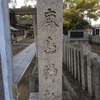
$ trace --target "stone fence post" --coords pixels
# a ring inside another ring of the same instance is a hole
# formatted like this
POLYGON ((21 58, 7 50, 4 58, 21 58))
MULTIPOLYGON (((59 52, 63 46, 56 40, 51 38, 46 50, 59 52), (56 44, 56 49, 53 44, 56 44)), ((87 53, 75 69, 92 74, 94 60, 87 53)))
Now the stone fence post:
POLYGON ((87 81, 88 91, 91 97, 94 96, 94 78, 95 80, 94 74, 94 69, 95 71, 94 67, 94 63, 93 65, 94 58, 98 57, 97 56, 97 54, 92 52, 88 54, 87 57, 87 81))
POLYGON ((66 61, 67 71, 68 69, 68 52, 69 54, 68 49, 68 43, 66 46, 66 61))
POLYGON ((76 76, 76 48, 74 48, 74 76, 76 79, 77 74, 76 76))
POLYGON ((71 46, 70 44, 69 53, 69 62, 70 60, 69 65, 69 71, 71 74, 71 46))
POLYGON ((70 58, 69 60, 70 53, 70 49, 68 44, 68 72, 69 70, 69 66, 70 58))
POLYGON ((81 53, 80 51, 81 55, 81 75, 82 83, 82 87, 85 91, 87 88, 87 59, 86 61, 87 57, 86 55, 91 52, 91 48, 90 45, 86 44, 83 44, 80 49, 81 49, 81 53))
POLYGON ((64 40, 63 47, 63 63, 65 68, 67 65, 67 50, 66 46, 67 48, 66 44, 66 40, 64 40))
POLYGON ((81 82, 81 70, 80 61, 81 63, 80 56, 80 51, 81 50, 77 49, 77 65, 78 77, 78 81, 81 82))
POLYGON ((95 93, 95 100, 100 100, 100 56, 99 56, 95 58, 94 61, 94 79, 95 93))
POLYGON ((74 50, 72 46, 71 51, 71 72, 73 76, 74 74, 74 50))

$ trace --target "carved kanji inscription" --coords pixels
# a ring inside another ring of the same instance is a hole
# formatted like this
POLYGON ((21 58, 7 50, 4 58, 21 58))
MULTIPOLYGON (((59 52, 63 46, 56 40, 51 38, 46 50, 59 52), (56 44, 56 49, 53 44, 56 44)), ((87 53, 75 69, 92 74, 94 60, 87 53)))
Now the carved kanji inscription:
POLYGON ((53 83, 55 79, 55 75, 56 76, 58 71, 55 67, 54 63, 51 63, 51 65, 47 64, 49 65, 46 65, 43 71, 45 79, 51 79, 53 83))
POLYGON ((60 100, 59 96, 56 96, 55 93, 52 92, 51 94, 49 90, 46 90, 46 93, 44 95, 44 100, 60 100))
POLYGON ((63 43, 62 39, 63 40, 63 22, 62 24, 63 18, 63 0, 37 0, 37 35, 36 37, 38 49, 36 50, 38 50, 37 55, 38 53, 37 62, 39 74, 39 100, 62 100, 62 59, 63 55, 62 53, 63 49, 62 45, 63 43))
POLYGON ((48 36, 48 37, 45 42, 46 42, 45 46, 46 44, 44 52, 45 51, 47 53, 55 53, 57 50, 56 51, 57 47, 52 38, 53 37, 48 36))
POLYGON ((56 21, 56 11, 55 11, 50 8, 47 8, 49 9, 45 12, 44 13, 44 20, 42 26, 45 25, 45 27, 47 27, 54 28, 55 26, 59 27, 59 26, 56 21))

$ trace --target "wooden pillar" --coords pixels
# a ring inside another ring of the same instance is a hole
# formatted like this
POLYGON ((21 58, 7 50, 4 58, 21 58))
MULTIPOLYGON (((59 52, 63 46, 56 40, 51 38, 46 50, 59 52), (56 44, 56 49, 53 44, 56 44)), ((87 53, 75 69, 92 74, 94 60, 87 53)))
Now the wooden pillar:
POLYGON ((9 23, 9 19, 8 6, 8 0, 0 0, 0 48, 1 56, 2 70, 3 78, 4 88, 5 100, 13 100, 12 91, 12 82, 13 84, 12 79, 12 59, 11 44, 11 40, 9 23))

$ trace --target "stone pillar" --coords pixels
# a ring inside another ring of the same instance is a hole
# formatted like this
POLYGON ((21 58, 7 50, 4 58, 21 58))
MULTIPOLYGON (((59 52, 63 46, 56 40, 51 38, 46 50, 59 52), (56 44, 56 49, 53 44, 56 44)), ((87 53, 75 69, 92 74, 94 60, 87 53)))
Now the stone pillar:
POLYGON ((69 45, 68 47, 68 71, 69 69, 69 45))
POLYGON ((87 88, 87 54, 91 52, 91 48, 90 45, 86 44, 83 44, 81 47, 81 71, 82 75, 81 73, 82 85, 82 87, 85 91, 87 88))
POLYGON ((94 96, 95 92, 94 91, 94 77, 95 79, 94 74, 94 70, 95 70, 93 62, 94 60, 94 56, 96 59, 97 55, 97 54, 92 52, 91 53, 87 55, 87 77, 88 81, 87 79, 88 87, 88 91, 91 97, 94 96))
POLYGON ((36 68, 38 71, 38 39, 37 35, 38 37, 37 30, 37 9, 34 13, 33 17, 34 29, 34 37, 36 49, 36 68))
POLYGON ((71 47, 71 56, 70 54, 71 58, 70 61, 71 59, 71 66, 70 64, 71 68, 71 74, 73 70, 72 67, 73 69, 73 57, 72 53, 73 47, 71 47))
POLYGON ((66 60, 67 56, 67 54, 66 50, 67 52, 66 47, 66 41, 64 41, 63 46, 63 63, 66 68, 67 58, 66 60))
POLYGON ((76 78, 78 81, 78 57, 77 53, 79 52, 77 52, 78 50, 77 48, 76 51, 76 78))
POLYGON ((61 0, 38 0, 37 3, 37 23, 38 41, 38 58, 39 76, 39 100, 62 100, 62 50, 63 52, 62 48, 63 40, 62 30, 63 6, 63 1, 61 0))
POLYGON ((67 68, 69 71, 69 48, 67 43, 67 68))
POLYGON ((95 83, 94 86, 95 84, 95 100, 100 100, 100 57, 96 57, 94 61, 94 65, 95 69, 94 67, 95 70, 94 75, 95 79, 94 77, 95 81, 94 79, 95 83))
POLYGON ((81 76, 82 75, 81 68, 81 62, 82 64, 81 60, 82 62, 81 57, 81 50, 79 48, 79 64, 80 76, 80 82, 82 85, 82 81, 81 76))
POLYGON ((72 48, 72 75, 74 75, 74 48, 72 48))
POLYGON ((76 49, 74 47, 74 76, 76 79, 76 49))
POLYGON ((71 46, 69 46, 69 72, 71 72, 71 46))
POLYGON ((78 70, 77 68, 78 74, 78 80, 80 83, 81 78, 80 75, 81 77, 80 73, 81 74, 80 61, 80 56, 79 58, 80 54, 79 56, 79 50, 77 50, 77 66, 78 70))
MULTIPOLYGON (((36 62, 38 58, 38 43, 37 34, 38 36, 37 31, 37 9, 34 13, 33 17, 34 29, 34 38, 36 46, 36 62)), ((37 67, 39 65, 35 66, 37 67)), ((35 63, 37 64, 37 62, 35 63)))

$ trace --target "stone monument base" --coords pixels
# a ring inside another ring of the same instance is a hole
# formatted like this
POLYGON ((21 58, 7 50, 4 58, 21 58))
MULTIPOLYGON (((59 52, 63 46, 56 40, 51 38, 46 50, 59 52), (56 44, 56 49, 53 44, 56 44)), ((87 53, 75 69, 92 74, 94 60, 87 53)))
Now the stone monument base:
MULTIPOLYGON (((39 100, 39 93, 37 92, 33 93, 30 93, 29 99, 27 100, 39 100)), ((71 100, 71 98, 69 92, 63 92, 62 96, 62 100, 71 100)))

